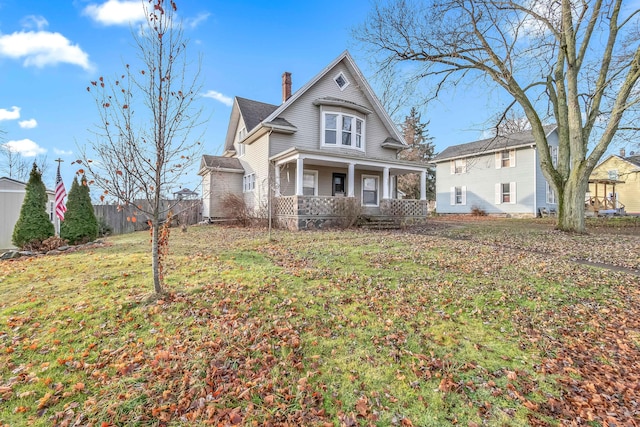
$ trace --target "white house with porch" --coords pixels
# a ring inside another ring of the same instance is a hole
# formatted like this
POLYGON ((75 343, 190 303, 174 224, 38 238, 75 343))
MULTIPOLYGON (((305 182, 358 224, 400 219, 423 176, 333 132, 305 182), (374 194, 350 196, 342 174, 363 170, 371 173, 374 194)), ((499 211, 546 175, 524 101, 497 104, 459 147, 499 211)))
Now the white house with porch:
POLYGON ((199 173, 203 180, 204 204, 203 218, 213 219, 221 216, 220 202, 224 193, 242 194, 247 205, 256 211, 266 209, 271 196, 275 219, 282 226, 292 229, 320 228, 344 223, 345 218, 356 215, 407 220, 421 220, 427 215, 426 184, 426 165, 397 159, 398 152, 407 147, 396 126, 384 109, 350 55, 346 50, 295 93, 291 93, 291 73, 284 73, 282 77, 282 104, 274 105, 235 97, 222 156, 203 156, 199 173), (423 175, 420 200, 398 199, 396 185, 397 176, 410 173, 423 175))

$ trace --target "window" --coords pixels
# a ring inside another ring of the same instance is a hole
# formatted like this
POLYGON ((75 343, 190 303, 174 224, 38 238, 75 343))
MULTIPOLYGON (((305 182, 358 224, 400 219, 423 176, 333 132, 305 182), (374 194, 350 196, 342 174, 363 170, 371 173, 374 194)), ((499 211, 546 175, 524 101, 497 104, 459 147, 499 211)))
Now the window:
POLYGON ((459 186, 457 187, 451 187, 451 205, 466 205, 466 186, 459 186))
POLYGON ((546 181, 546 200, 547 204, 557 204, 556 196, 554 191, 550 184, 546 181))
POLYGON ((255 173, 250 174, 246 175, 243 178, 243 192, 249 192, 254 190, 255 188, 255 173))
POLYGON ((237 150, 238 157, 241 157, 245 155, 245 144, 241 143, 238 143, 238 152, 237 150))
POLYGON ((496 153, 496 169, 504 168, 515 167, 515 150, 503 150, 503 151, 496 153))
POLYGON ((310 196, 317 196, 318 171, 307 171, 305 170, 303 174, 303 195, 310 196))
POLYGON ((334 78, 334 80, 342 92, 349 84, 349 82, 346 78, 344 74, 341 72, 334 78))
POLYGON ((509 183, 502 183, 496 184, 496 198, 495 200, 496 204, 516 204, 516 182, 511 182, 509 183))
POLYGON ((242 127, 238 132, 238 135, 237 140, 240 141, 246 136, 246 128, 242 127))
POLYGON ((558 161, 558 147, 550 146, 549 148, 553 166, 556 167, 557 167, 558 161))
POLYGON ((351 147, 359 149, 363 149, 364 135, 364 121, 358 117, 344 114, 334 113, 324 113, 324 137, 323 144, 328 145, 335 146, 339 144, 343 147, 351 147))
POLYGON ((378 176, 367 176, 363 175, 362 182, 362 206, 378 206, 379 203, 378 198, 378 176))
POLYGON ((615 170, 609 170, 608 173, 608 179, 613 180, 618 180, 619 174, 618 176, 618 171, 617 169, 615 170))
POLYGON ((451 174, 461 174, 466 173, 466 159, 457 159, 451 161, 451 174))

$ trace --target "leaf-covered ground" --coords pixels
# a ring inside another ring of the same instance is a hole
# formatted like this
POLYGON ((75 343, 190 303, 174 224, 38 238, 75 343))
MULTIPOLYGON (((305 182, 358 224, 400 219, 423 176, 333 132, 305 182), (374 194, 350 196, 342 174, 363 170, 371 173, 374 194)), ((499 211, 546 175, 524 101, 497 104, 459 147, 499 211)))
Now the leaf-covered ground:
POLYGON ((276 230, 269 241, 266 231, 209 226, 190 228, 187 233, 172 232, 166 296, 152 298, 146 232, 111 238, 105 248, 0 263, 0 425, 217 425, 402 426, 637 425, 640 412, 640 238, 636 233, 610 234, 605 226, 588 235, 569 235, 553 231, 551 223, 514 220, 450 223, 437 222, 400 232, 333 231, 292 233, 276 230))

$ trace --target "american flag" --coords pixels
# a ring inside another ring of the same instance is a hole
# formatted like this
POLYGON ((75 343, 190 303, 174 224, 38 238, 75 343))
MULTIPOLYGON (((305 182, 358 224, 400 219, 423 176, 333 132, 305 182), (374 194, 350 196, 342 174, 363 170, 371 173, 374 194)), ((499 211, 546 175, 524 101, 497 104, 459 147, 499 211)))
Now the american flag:
POLYGON ((60 173, 60 163, 58 163, 58 167, 57 171, 55 191, 55 208, 56 214, 60 220, 64 220, 64 214, 66 211, 66 207, 64 203, 64 199, 67 195, 60 173))

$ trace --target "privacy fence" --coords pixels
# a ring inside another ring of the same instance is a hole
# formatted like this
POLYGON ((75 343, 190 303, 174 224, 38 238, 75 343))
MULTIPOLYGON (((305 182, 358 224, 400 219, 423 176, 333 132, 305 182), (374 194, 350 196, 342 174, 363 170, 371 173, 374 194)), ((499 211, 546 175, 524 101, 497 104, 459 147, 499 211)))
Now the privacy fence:
MULTIPOLYGON (((147 218, 137 206, 144 206, 149 204, 145 201, 137 203, 135 207, 131 205, 126 206, 110 205, 94 205, 94 211, 99 223, 108 228, 113 235, 128 233, 148 229, 147 218)), ((200 222, 202 218, 202 200, 163 200, 161 211, 166 213, 161 216, 166 220, 167 212, 172 211, 172 226, 191 225, 200 222)))

